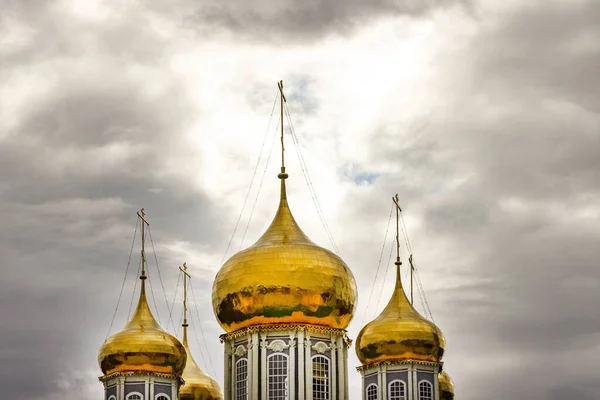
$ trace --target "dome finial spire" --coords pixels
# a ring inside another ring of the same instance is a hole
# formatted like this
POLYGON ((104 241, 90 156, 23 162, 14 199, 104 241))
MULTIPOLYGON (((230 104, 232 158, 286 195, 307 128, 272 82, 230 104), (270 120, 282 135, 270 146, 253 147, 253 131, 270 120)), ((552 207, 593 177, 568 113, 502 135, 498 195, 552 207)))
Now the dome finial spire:
POLYGON ((403 264, 400 260, 400 253, 399 230, 399 213, 401 212, 401 208, 399 204, 399 198, 397 193, 392 199, 396 207, 396 245, 397 255, 395 264, 397 269, 397 278, 401 286, 401 281, 400 266, 403 264))
POLYGON ((286 200, 286 196, 285 179, 289 176, 285 171, 285 159, 284 155, 285 151, 284 140, 284 105, 287 101, 283 92, 283 82, 282 80, 278 82, 278 86, 280 93, 281 115, 281 123, 280 121, 281 129, 281 171, 278 175, 278 178, 281 179, 281 200, 286 200))
POLYGON ((143 297, 145 300, 145 280, 147 279, 145 267, 146 266, 145 249, 145 230, 146 226, 149 226, 149 222, 146 218, 145 210, 143 207, 137 214, 140 220, 141 224, 141 236, 142 240, 141 247, 141 263, 142 261, 140 278, 141 282, 141 286, 140 301, 143 297))
POLYGON ((190 274, 187 271, 187 266, 184 261, 183 266, 178 267, 183 274, 184 282, 184 297, 183 301, 184 311, 184 317, 182 326, 183 328, 183 343, 184 347, 188 348, 187 327, 189 326, 187 322, 187 278, 191 278, 190 274))

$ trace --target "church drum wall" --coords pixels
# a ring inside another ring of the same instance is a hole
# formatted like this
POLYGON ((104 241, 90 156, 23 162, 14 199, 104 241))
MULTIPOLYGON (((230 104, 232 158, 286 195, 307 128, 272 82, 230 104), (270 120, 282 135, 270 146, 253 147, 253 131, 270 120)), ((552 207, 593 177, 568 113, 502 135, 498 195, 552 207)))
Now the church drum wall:
POLYGON ((143 382, 125 382, 125 398, 127 398, 127 395, 131 393, 137 392, 141 394, 144 399, 145 399, 145 383, 143 382))

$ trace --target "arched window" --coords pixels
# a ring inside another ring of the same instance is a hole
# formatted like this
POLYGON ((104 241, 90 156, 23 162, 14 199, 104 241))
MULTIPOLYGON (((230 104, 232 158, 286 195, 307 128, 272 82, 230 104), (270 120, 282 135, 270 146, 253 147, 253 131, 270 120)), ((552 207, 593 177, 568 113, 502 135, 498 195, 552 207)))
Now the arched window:
POLYGON ((170 400, 169 396, 168 396, 165 394, 157 394, 155 398, 155 400, 170 400))
POLYGON ((324 356, 318 355, 312 358, 312 372, 313 394, 313 400, 330 400, 330 362, 328 358, 324 356))
POLYGON ((371 384, 367 386, 366 391, 366 396, 367 400, 378 400, 378 388, 376 384, 371 384))
POLYGON ((237 361, 235 371, 235 400, 247 400, 248 382, 248 364, 245 358, 237 361))
POLYGON ((133 393, 131 393, 126 396, 126 400, 141 400, 143 399, 143 395, 141 393, 135 392, 133 393))
POLYGON ((276 353, 268 356, 268 396, 269 400, 287 400, 288 384, 288 355, 280 353, 276 353))
POLYGON ((433 400, 432 386, 430 382, 426 381, 421 381, 419 384, 419 400, 433 400))
POLYGON ((399 380, 393 380, 389 385, 389 400, 406 400, 406 393, 405 384, 403 381, 399 380))
POLYGON ((115 395, 111 395, 107 400, 116 400, 116 396, 115 395))

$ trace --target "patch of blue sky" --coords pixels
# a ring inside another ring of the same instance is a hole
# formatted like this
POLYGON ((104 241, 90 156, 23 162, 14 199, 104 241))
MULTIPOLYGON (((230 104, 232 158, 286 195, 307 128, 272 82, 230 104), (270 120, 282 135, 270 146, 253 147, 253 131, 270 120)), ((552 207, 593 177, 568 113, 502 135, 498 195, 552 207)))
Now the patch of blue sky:
POLYGON ((373 184, 380 175, 381 174, 369 172, 362 172, 364 173, 360 173, 353 176, 353 180, 355 183, 360 185, 365 184, 369 185, 373 184))

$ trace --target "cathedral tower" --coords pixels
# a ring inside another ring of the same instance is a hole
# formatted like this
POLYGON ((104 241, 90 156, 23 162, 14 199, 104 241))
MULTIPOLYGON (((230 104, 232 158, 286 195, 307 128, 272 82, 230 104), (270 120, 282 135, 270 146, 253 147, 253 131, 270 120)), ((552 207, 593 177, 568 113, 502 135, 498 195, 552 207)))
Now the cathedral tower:
POLYGON ((181 375, 186 364, 186 351, 184 347, 175 337, 164 331, 154 317, 147 303, 145 281, 147 277, 145 271, 145 254, 144 249, 146 220, 143 208, 138 214, 142 227, 142 265, 140 278, 141 282, 140 296, 135 313, 123 330, 109 337, 104 343, 99 351, 98 360, 103 376, 99 378, 105 388, 104 400, 179 400, 179 388, 182 383, 181 375))
POLYGON ((441 359, 445 349, 445 339, 440 329, 417 312, 405 294, 401 280, 400 269, 398 219, 399 207, 395 197, 397 222, 396 239, 397 248, 395 288, 389 303, 378 317, 361 329, 356 341, 356 353, 362 365, 358 368, 363 378, 363 400, 440 400, 445 398, 441 396, 439 375, 442 367, 441 359))
POLYGON ((226 400, 348 400, 347 369, 347 350, 350 344, 345 329, 352 318, 357 298, 356 282, 347 265, 334 253, 316 245, 304 234, 293 217, 288 203, 285 181, 289 176, 285 171, 283 152, 283 103, 285 99, 280 81, 282 128, 282 155, 280 204, 271 225, 255 244, 231 257, 218 272, 213 285, 213 309, 220 325, 227 332, 222 337, 225 347, 224 372, 224 394, 226 400))

